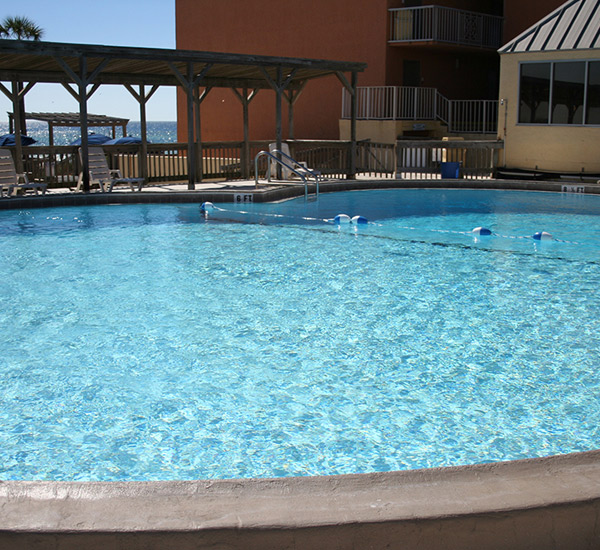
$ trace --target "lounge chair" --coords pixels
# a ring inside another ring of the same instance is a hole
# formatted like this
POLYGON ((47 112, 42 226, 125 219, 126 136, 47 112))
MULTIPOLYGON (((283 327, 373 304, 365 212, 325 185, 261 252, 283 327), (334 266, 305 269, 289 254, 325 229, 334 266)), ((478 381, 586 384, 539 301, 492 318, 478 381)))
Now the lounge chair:
POLYGON ((25 192, 32 189, 37 195, 40 190, 44 195, 47 188, 47 184, 39 183, 30 183, 26 173, 18 174, 16 172, 12 155, 9 149, 0 148, 0 197, 4 196, 5 192, 7 197, 19 195, 19 189, 25 192))
MULTIPOLYGON (((136 191, 141 191, 144 184, 144 178, 123 178, 119 169, 110 169, 103 149, 100 147, 89 147, 88 152, 90 186, 97 184, 102 192, 106 191, 111 192, 116 185, 128 185, 132 191, 136 191)), ((80 191, 83 183, 83 173, 81 172, 78 179, 77 190, 80 191)), ((81 159, 81 148, 79 151, 81 159)))
MULTIPOLYGON (((281 144, 282 162, 290 167, 308 177, 315 177, 320 179, 321 175, 320 171, 309 168, 306 163, 294 160, 291 156, 289 146, 286 142, 281 144)), ((298 178, 298 174, 293 171, 284 165, 281 165, 282 180, 288 180, 298 178)), ((277 172, 277 162, 271 162, 271 177, 275 177, 277 172)), ((278 149, 276 143, 269 143, 269 152, 272 153, 278 149)))

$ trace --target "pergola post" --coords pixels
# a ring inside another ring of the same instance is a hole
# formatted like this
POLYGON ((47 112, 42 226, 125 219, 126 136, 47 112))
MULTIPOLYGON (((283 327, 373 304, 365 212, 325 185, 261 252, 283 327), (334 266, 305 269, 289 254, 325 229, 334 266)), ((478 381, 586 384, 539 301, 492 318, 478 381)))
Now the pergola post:
POLYGON ((23 157, 21 137, 23 135, 21 131, 25 119, 22 119, 22 114, 19 107, 25 95, 36 83, 30 81, 24 89, 21 81, 12 79, 12 90, 7 89, 0 81, 0 89, 13 104, 13 114, 9 113, 9 118, 10 132, 15 134, 15 141, 16 149, 15 154, 17 158, 15 160, 15 167, 18 173, 23 173, 23 157))
MULTIPOLYGON (((140 156, 138 160, 138 167, 140 175, 146 182, 148 179, 148 175, 147 128, 146 105, 149 100, 159 87, 158 85, 154 85, 148 94, 146 94, 145 85, 139 85, 139 92, 136 92, 134 88, 129 84, 125 84, 126 88, 134 98, 138 101, 140 109, 141 150, 140 151, 140 156)), ((123 137, 126 137, 126 127, 123 125, 123 137)), ((113 125, 113 137, 115 133, 115 125, 113 125)))
POLYGON ((15 153, 16 157, 15 162, 15 166, 17 173, 24 173, 23 164, 23 156, 21 134, 22 136, 22 125, 23 121, 21 119, 20 97, 21 87, 20 82, 14 80, 12 84, 13 108, 13 112, 15 116, 14 122, 15 146, 16 146, 15 153))
MULTIPOLYGON (((187 62, 187 75, 185 76, 181 73, 173 62, 167 63, 186 93, 187 101, 187 119, 188 141, 188 190, 194 190, 197 177, 196 152, 196 146, 194 142, 194 106, 199 116, 199 106, 202 101, 210 89, 209 86, 195 102, 194 91, 201 83, 205 75, 214 64, 208 62, 198 74, 194 77, 194 62, 187 62)), ((198 141, 201 137, 198 133, 198 141)))
POLYGON ((187 83, 188 83, 186 91, 187 103, 187 112, 188 156, 188 190, 195 190, 196 172, 195 147, 194 140, 194 101, 193 92, 194 88, 193 83, 193 62, 187 62, 187 83))
MULTIPOLYGON (((279 65, 277 69, 277 85, 275 89, 276 93, 276 147, 277 151, 281 151, 282 139, 282 96, 283 92, 282 85, 282 69, 279 65)), ((278 180, 282 180, 282 167, 278 162, 276 170, 278 180)), ((281 161, 281 156, 278 152, 277 156, 281 161)))
POLYGON ((241 155, 241 174, 243 179, 248 179, 250 176, 250 152, 249 129, 249 104, 259 91, 258 87, 248 94, 248 88, 244 87, 241 94, 234 88, 231 89, 242 104, 243 110, 243 145, 241 155))
MULTIPOLYGON (((141 141, 142 139, 139 163, 140 176, 146 181, 148 180, 147 143, 147 131, 146 108, 147 99, 145 92, 145 86, 140 85, 139 90, 140 100, 139 105, 140 109, 141 141)), ((114 125, 113 127, 113 134, 114 132, 114 125)))
POLYGON ((350 137, 350 158, 348 164, 348 179, 353 179, 356 177, 357 145, 357 133, 356 129, 357 111, 357 72, 352 70, 350 83, 342 72, 336 72, 337 76, 351 96, 351 114, 350 137))
POLYGON ((194 107, 194 120, 196 140, 195 142, 196 168, 197 179, 200 183, 203 179, 203 156, 201 134, 201 118, 199 85, 195 82, 193 91, 194 107))
POLYGON ((349 179, 355 179, 356 175, 357 147, 357 127, 356 123, 357 119, 357 72, 353 70, 351 78, 351 86, 352 90, 351 101, 351 128, 350 132, 351 136, 351 149, 350 172, 348 176, 349 179))
MULTIPOLYGON (((267 81, 276 93, 276 111, 275 115, 276 119, 276 147, 278 151, 281 151, 282 139, 282 96, 287 87, 292 80, 297 71, 296 69, 291 70, 286 79, 283 79, 283 69, 281 65, 278 64, 276 72, 276 81, 271 77, 264 67, 260 68, 267 81)), ((282 175, 281 164, 277 163, 277 167, 276 171, 277 175, 277 179, 281 179, 282 175)), ((281 156, 278 152, 277 156, 281 161, 281 156)))
POLYGON ((62 67, 64 71, 78 87, 78 92, 76 92, 67 84, 63 82, 63 85, 79 103, 79 110, 81 137, 81 173, 84 193, 89 193, 90 189, 89 166, 88 145, 88 118, 87 101, 99 87, 99 83, 93 84, 92 89, 88 92, 87 88, 96 78, 109 61, 104 58, 89 75, 88 70, 87 57, 84 55, 79 55, 79 74, 76 74, 66 62, 61 57, 57 56, 53 59, 62 67))
POLYGON ((303 81, 299 88, 290 90, 288 92, 285 96, 288 103, 288 137, 291 141, 295 138, 294 121, 294 106, 306 85, 306 81, 303 81))
POLYGON ((87 60, 85 56, 80 57, 80 76, 78 84, 79 92, 79 102, 81 137, 81 166, 83 182, 83 193, 89 193, 90 189, 89 167, 88 142, 88 130, 87 91, 87 83, 85 77, 87 73, 87 60))

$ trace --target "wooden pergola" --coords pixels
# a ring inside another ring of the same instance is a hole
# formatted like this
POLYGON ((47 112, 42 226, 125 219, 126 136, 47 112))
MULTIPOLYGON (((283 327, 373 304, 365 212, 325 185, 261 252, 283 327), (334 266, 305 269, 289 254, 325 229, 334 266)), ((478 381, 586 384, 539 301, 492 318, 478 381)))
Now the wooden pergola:
MULTIPOLYGON (((49 145, 54 146, 54 128, 59 127, 81 127, 81 121, 80 113, 50 113, 35 112, 31 113, 25 113, 25 119, 44 122, 48 124, 49 134, 49 145)), ((112 137, 116 139, 116 128, 121 127, 123 136, 127 136, 127 126, 129 119, 104 115, 87 114, 87 127, 107 127, 112 129, 112 137)), ((9 124, 9 133, 13 133, 15 130, 14 124, 15 114, 8 112, 9 124)))
POLYGON ((37 83, 60 83, 78 101, 81 126, 83 189, 89 193, 87 101, 101 85, 123 85, 139 103, 142 139, 141 152, 142 177, 147 177, 146 103, 160 86, 177 86, 182 88, 187 98, 187 136, 188 188, 193 190, 201 172, 202 148, 200 130, 200 105, 212 88, 231 88, 242 103, 244 131, 244 152, 247 160, 249 153, 248 119, 250 102, 260 89, 272 90, 276 93, 275 110, 277 148, 281 150, 282 134, 282 101, 286 99, 290 108, 290 120, 293 129, 293 106, 309 80, 334 75, 346 87, 352 98, 351 116, 352 166, 350 172, 354 174, 356 143, 356 97, 357 75, 367 67, 365 63, 196 51, 88 45, 34 41, 0 40, 0 90, 13 102, 14 122, 18 163, 22 163, 20 101, 37 83), (12 83, 9 88, 3 82, 12 83))

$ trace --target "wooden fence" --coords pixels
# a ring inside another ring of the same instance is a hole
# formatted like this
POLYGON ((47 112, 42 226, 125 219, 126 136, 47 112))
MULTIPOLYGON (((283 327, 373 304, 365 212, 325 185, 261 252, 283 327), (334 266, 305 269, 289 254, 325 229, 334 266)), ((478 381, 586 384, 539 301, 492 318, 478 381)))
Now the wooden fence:
MULTIPOLYGON (((202 181, 217 180, 254 179, 254 158, 261 151, 269 149, 269 141, 254 141, 249 143, 247 153, 243 142, 210 142, 201 144, 202 165, 197 168, 202 181)), ((74 146, 30 146, 23 148, 24 158, 24 168, 31 180, 48 184, 50 188, 72 187, 76 185, 81 166, 78 148, 74 146)), ((346 141, 287 140, 293 158, 320 172, 328 179, 342 179, 351 176, 351 143, 346 141)), ((187 181, 188 175, 187 156, 187 143, 147 144, 147 174, 149 183, 187 181)), ((356 144, 356 173, 379 177, 393 177, 396 165, 393 145, 373 143, 367 141, 356 144)), ((104 147, 110 167, 121 171, 123 177, 140 177, 142 173, 140 163, 140 145, 113 145, 104 147)), ((267 161, 263 156, 259 163, 259 178, 266 177, 267 161)))
MULTIPOLYGON (((328 141, 296 140, 287 142, 293 158, 320 172, 326 179, 343 179, 353 176, 422 179, 440 178, 443 163, 456 162, 460 164, 460 178, 489 178, 494 176, 503 148, 503 141, 464 141, 400 140, 394 145, 362 141, 357 143, 354 175, 351 170, 351 143, 344 141, 328 141)), ((217 142, 203 143, 201 148, 202 162, 201 181, 217 180, 254 179, 254 159, 258 152, 269 149, 269 141, 250 142, 247 153, 243 142, 217 142)), ((24 168, 32 181, 48 183, 49 187, 75 187, 81 169, 78 148, 73 146, 60 146, 54 147, 30 146, 24 148, 24 168)), ((187 143, 148 144, 147 173, 149 183, 187 181, 187 143)), ((140 146, 136 145, 104 146, 111 168, 119 168, 124 177, 140 177, 140 146)), ((259 178, 266 178, 267 160, 263 156, 258 164, 259 178)))
POLYGON ((397 165, 395 177, 399 179, 435 179, 442 178, 442 169, 450 167, 446 163, 458 163, 458 177, 468 179, 484 179, 494 177, 503 151, 504 145, 502 141, 490 141, 478 140, 474 141, 460 140, 453 141, 435 140, 399 140, 396 145, 397 151, 397 165))

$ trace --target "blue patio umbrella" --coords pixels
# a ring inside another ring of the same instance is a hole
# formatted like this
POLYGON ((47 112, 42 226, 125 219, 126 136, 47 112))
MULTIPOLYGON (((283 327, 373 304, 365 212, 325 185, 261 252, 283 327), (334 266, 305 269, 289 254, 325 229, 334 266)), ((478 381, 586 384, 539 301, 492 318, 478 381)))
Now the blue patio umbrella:
POLYGON ((141 138, 133 136, 127 136, 123 137, 112 139, 106 142, 105 145, 116 145, 137 144, 141 144, 142 142, 141 138))
MULTIPOLYGON (((110 140, 111 138, 108 136, 100 134, 90 133, 88 136, 88 145, 100 145, 104 144, 110 140)), ((78 138, 69 145, 81 145, 81 138, 78 138)))
MULTIPOLYGON (((16 146, 16 139, 15 134, 7 134, 0 137, 0 146, 16 146)), ((30 145, 36 143, 36 140, 26 135, 21 135, 21 144, 25 146, 30 145)))

